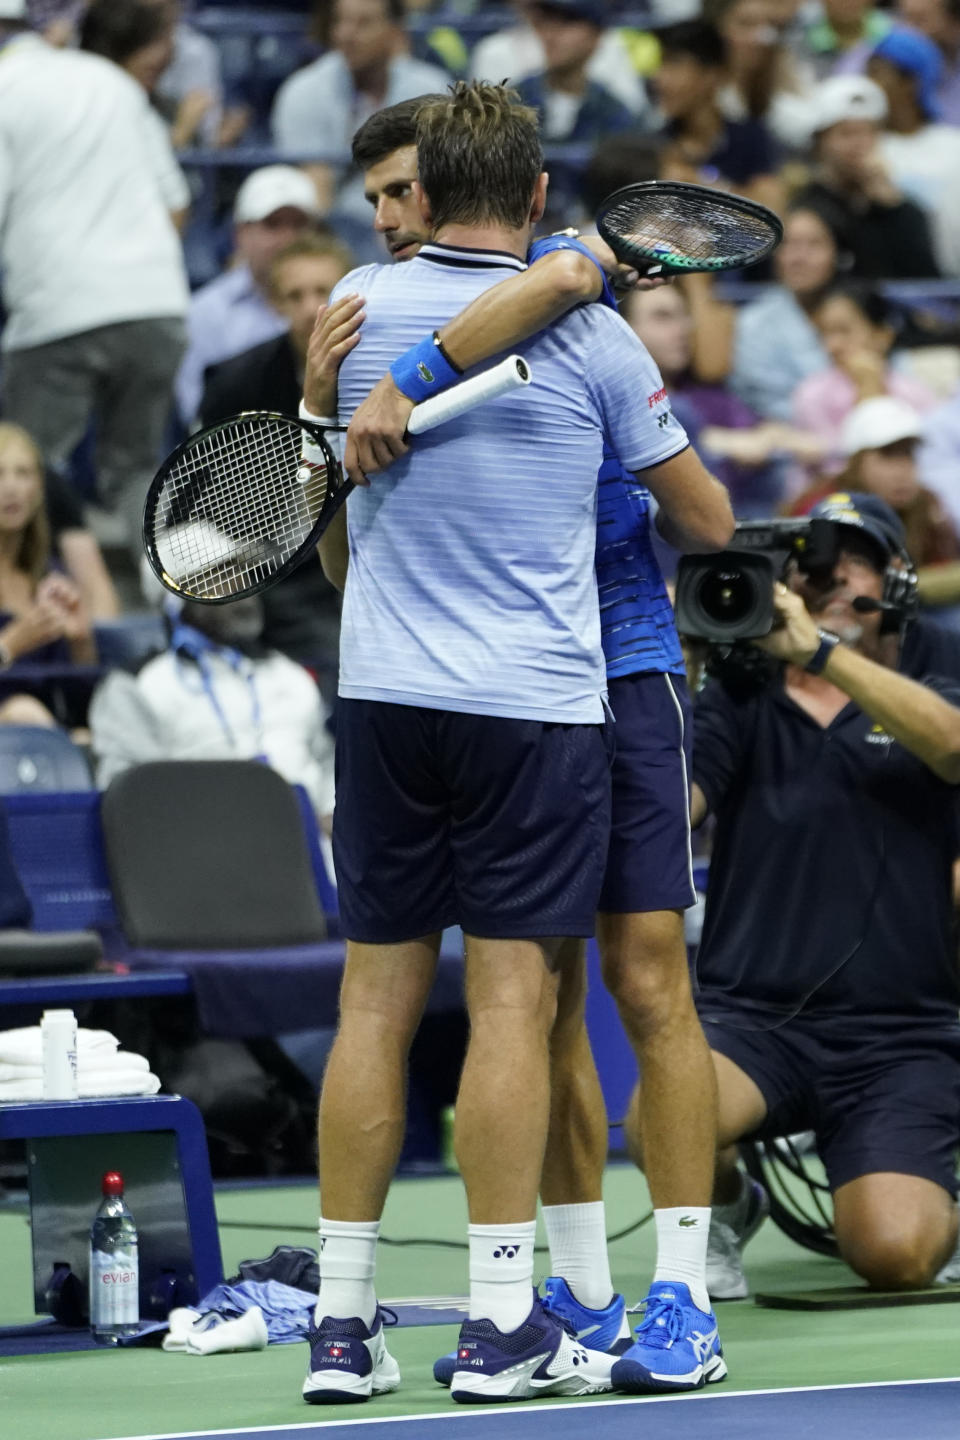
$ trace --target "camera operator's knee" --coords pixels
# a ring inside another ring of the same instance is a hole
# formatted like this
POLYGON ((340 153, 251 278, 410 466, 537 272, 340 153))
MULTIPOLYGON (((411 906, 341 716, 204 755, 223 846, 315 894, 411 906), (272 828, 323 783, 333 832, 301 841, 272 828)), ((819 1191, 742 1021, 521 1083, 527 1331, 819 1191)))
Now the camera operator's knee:
POLYGON ((930 1285, 953 1249, 956 1237, 956 1208, 949 1194, 927 1179, 903 1175, 879 1173, 861 1177, 839 1188, 834 1194, 834 1227, 841 1256, 872 1288, 888 1290, 918 1289, 930 1285))

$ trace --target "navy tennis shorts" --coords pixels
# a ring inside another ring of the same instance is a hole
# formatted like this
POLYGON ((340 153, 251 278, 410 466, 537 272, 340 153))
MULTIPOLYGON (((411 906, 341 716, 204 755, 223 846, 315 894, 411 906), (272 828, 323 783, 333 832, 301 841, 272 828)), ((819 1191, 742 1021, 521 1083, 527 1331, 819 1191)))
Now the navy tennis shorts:
POLYGON ((374 944, 400 943, 459 923, 466 933, 482 938, 509 939, 591 935, 606 861, 610 822, 610 727, 605 725, 570 725, 454 712, 341 697, 337 714, 336 783, 333 846, 343 933, 351 940, 374 944))
POLYGON ((692 868, 689 811, 692 756, 692 712, 684 677, 659 673, 639 673, 609 680, 609 701, 615 718, 611 841, 599 908, 606 913, 633 913, 687 908, 696 902, 692 868))
POLYGON ((835 1016, 801 1017, 767 1030, 741 1027, 758 1021, 700 994, 698 1008, 709 1047, 726 1056, 752 1079, 764 1097, 768 1117, 753 1138, 767 1139, 811 1129, 817 1134, 818 1150, 832 1190, 866 1174, 884 1171, 926 1178, 957 1195, 956 1159, 960 1140, 960 1026, 950 1021, 920 1023, 912 1019, 858 1022, 835 1016))

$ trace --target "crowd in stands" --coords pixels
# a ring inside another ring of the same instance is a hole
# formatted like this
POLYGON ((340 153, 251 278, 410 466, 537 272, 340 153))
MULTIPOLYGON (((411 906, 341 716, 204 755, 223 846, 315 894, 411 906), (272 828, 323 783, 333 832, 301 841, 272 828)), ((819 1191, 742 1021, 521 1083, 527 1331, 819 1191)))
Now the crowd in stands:
MULTIPOLYGON (((729 489, 739 517, 802 512, 839 485, 885 496, 902 517, 917 565, 934 576, 922 591, 947 624, 960 597, 960 15, 957 0, 686 0, 499 0, 296 0, 240 7, 196 0, 0 0, 0 254, 4 305, 0 386, 0 720, 63 721, 35 670, 79 665, 97 672, 96 625, 161 604, 129 561, 139 554, 139 507, 159 458, 194 428, 247 408, 296 409, 311 323, 335 284, 354 264, 387 257, 349 147, 356 128, 379 107, 443 89, 458 75, 509 80, 540 115, 553 183, 547 227, 589 226, 602 195, 636 179, 679 179, 730 189, 774 208, 784 220, 784 241, 767 266, 724 282, 699 275, 628 299, 622 312, 658 362, 684 425, 729 489)), ((264 598, 262 646, 309 669, 322 688, 321 726, 334 692, 339 601, 318 568, 308 566, 264 598)), ((194 666, 218 724, 209 669, 183 641, 180 616, 164 664, 194 666)), ((103 776, 118 762, 107 749, 96 757, 103 776)))

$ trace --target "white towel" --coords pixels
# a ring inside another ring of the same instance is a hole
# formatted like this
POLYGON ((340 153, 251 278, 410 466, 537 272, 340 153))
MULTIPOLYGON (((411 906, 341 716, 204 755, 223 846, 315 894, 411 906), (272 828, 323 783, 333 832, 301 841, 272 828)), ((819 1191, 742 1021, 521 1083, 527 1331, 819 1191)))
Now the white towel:
MULTIPOLYGON (((81 1079, 85 1076, 95 1077, 111 1075, 119 1071, 149 1071, 149 1060, 135 1053, 123 1051, 96 1050, 92 1052, 84 1052, 78 1055, 78 1074, 81 1079)), ((11 1064, 0 1061, 0 1082, 37 1079, 42 1079, 43 1069, 42 1064, 11 1064)))
MULTIPOLYGON (((0 1062, 18 1065, 42 1064, 42 1042, 40 1026, 0 1031, 0 1062)), ((95 1030, 79 1029, 77 1038, 78 1060, 85 1055, 96 1053, 100 1055, 119 1049, 119 1041, 110 1032, 95 1030)))
MULTIPOLYGON (((79 1098, 103 1098, 114 1096, 153 1095, 158 1093, 161 1087, 159 1079, 148 1071, 129 1069, 94 1075, 78 1073, 78 1084, 79 1098)), ((7 1102, 40 1100, 44 1099, 42 1077, 0 1081, 0 1104, 7 1102)))

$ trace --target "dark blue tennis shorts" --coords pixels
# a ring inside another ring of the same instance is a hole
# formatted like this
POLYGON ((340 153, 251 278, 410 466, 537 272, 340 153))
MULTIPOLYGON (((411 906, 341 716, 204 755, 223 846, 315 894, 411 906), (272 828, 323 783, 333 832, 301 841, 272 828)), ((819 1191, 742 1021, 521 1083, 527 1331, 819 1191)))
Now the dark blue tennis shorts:
POLYGON ((753 1080, 765 1099, 768 1118, 752 1138, 768 1139, 809 1129, 816 1131, 819 1152, 832 1190, 866 1174, 886 1171, 926 1178, 957 1195, 956 1157, 960 1141, 960 1026, 950 1021, 918 1023, 915 1019, 859 1022, 828 1016, 798 1018, 768 1030, 737 1028, 756 1020, 700 994, 697 1007, 710 1048, 726 1056, 753 1080))
POLYGON ((571 725, 470 714, 357 699, 339 699, 337 715, 336 784, 333 847, 343 932, 350 940, 374 944, 400 943, 457 924, 479 938, 510 939, 591 935, 606 859, 610 821, 610 728, 605 725, 571 725))
POLYGON ((609 680, 609 701, 615 718, 611 841, 599 908, 604 912, 627 913, 680 909, 693 905, 696 900, 692 869, 689 814, 693 732, 692 711, 684 677, 659 673, 639 673, 609 680))

